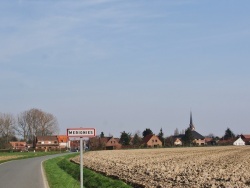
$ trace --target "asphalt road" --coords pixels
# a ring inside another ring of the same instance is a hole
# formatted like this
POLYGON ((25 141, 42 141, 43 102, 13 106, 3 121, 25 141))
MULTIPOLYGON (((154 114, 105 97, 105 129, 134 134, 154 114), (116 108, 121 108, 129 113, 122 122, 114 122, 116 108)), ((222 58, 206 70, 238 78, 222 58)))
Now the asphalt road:
POLYGON ((57 155, 52 155, 33 158, 10 161, 2 164, 0 164, 0 188, 47 188, 47 185, 43 175, 42 161, 64 154, 55 154, 57 155))

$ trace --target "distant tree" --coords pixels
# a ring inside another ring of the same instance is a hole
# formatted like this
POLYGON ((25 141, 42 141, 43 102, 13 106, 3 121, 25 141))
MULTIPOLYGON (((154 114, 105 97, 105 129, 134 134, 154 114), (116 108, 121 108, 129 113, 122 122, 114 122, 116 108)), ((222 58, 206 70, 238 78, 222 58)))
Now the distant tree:
POLYGON ((210 133, 210 134, 205 137, 211 138, 214 138, 215 137, 213 133, 210 133))
POLYGON ((161 128, 159 133, 158 136, 158 137, 161 141, 163 146, 164 146, 164 137, 163 139, 164 134, 162 130, 162 128, 161 128))
POLYGON ((143 137, 146 137, 148 135, 153 134, 152 130, 148 128, 146 128, 143 132, 143 137))
POLYGON ((176 128, 174 132, 174 134, 175 136, 180 134, 178 128, 176 128))
POLYGON ((166 138, 165 141, 165 146, 168 147, 173 147, 174 145, 174 138, 171 136, 170 136, 166 138))
POLYGON ((100 137, 103 138, 104 136, 104 132, 101 132, 100 137))
POLYGON ((120 143, 123 145, 129 145, 130 144, 131 134, 130 133, 126 133, 124 130, 121 134, 120 139, 120 143))
POLYGON ((17 123, 15 127, 15 131, 16 131, 18 135, 22 136, 23 140, 25 140, 29 142, 33 141, 35 136, 46 136, 56 134, 58 134, 59 130, 59 129, 56 117, 49 113, 47 113, 39 109, 30 109, 30 110, 23 112, 19 114, 17 123))
POLYGON ((11 141, 15 142, 19 140, 18 139, 16 136, 12 136, 10 139, 10 141, 11 141))
POLYGON ((142 134, 140 130, 136 130, 138 131, 135 131, 134 135, 137 134, 141 139, 142 135, 142 134))
POLYGON ((15 121, 14 117, 10 114, 0 114, 0 148, 9 148, 9 143, 15 135, 14 127, 15 121))
POLYGON ((133 138, 132 143, 134 146, 139 146, 140 145, 142 140, 137 133, 135 133, 133 138))
POLYGON ((89 149, 92 150, 100 150, 105 148, 105 145, 100 137, 96 136, 97 137, 91 137, 89 140, 89 144, 88 142, 89 146, 89 149))
POLYGON ((230 128, 227 128, 225 132, 225 134, 223 138, 226 139, 235 138, 235 134, 232 132, 230 128))
POLYGON ((184 144, 184 145, 189 146, 191 146, 193 142, 194 139, 192 135, 192 130, 189 128, 187 128, 185 132, 185 134, 182 140, 184 144))

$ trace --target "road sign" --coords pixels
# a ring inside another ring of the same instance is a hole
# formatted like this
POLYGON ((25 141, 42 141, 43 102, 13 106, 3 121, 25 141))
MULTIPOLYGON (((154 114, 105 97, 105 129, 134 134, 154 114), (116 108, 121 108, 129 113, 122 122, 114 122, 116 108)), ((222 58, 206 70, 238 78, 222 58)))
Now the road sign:
POLYGON ((96 136, 96 132, 95 128, 68 128, 67 131, 67 136, 70 137, 77 137, 79 138, 80 136, 80 187, 83 188, 83 150, 82 152, 83 146, 83 137, 92 137, 96 136))
POLYGON ((93 128, 71 128, 67 129, 67 136, 70 137, 92 137, 96 136, 96 130, 93 128))

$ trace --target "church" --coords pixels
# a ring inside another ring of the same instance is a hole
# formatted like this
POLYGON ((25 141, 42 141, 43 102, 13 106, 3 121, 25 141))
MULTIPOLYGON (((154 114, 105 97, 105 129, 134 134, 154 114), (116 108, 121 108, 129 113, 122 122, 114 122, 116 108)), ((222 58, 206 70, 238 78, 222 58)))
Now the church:
MULTIPOLYGON (((188 128, 191 130, 192 136, 194 140, 193 141, 194 144, 197 145, 205 145, 205 137, 201 135, 201 134, 196 131, 195 132, 195 127, 193 123, 192 114, 192 112, 190 112, 190 123, 188 128)), ((173 136, 174 140, 174 145, 182 145, 182 141, 181 141, 184 136, 184 134, 181 134, 173 136)))
POLYGON ((205 137, 200 134, 199 133, 195 131, 195 127, 193 123, 192 116, 192 112, 190 112, 190 119, 189 130, 190 128, 192 133, 193 139, 194 137, 193 143, 197 145, 205 145, 205 137))

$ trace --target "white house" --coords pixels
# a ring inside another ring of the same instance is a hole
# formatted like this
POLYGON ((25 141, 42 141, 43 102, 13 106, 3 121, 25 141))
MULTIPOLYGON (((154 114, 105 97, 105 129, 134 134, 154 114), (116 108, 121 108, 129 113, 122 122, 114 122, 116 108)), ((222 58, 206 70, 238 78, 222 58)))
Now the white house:
POLYGON ((175 142, 174 140, 174 145, 177 146, 179 145, 180 147, 182 144, 182 142, 180 138, 176 138, 175 142))
POLYGON ((236 141, 234 141, 233 145, 245 145, 245 143, 240 136, 236 141))

